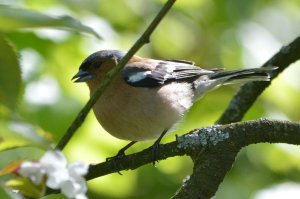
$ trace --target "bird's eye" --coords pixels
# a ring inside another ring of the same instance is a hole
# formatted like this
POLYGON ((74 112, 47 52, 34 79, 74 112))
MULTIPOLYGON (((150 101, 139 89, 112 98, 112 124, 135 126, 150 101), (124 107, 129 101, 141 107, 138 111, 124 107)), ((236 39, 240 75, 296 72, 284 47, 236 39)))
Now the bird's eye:
POLYGON ((96 69, 100 68, 103 63, 103 61, 97 61, 93 63, 93 67, 96 69))

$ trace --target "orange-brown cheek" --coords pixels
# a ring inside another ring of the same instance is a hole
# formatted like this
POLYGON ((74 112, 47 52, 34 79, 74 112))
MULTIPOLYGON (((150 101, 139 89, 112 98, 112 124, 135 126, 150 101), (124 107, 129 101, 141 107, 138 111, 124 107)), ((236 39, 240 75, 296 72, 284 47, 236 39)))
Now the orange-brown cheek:
POLYGON ((99 85, 101 81, 102 80, 95 79, 97 80, 92 80, 87 82, 88 88, 89 86, 90 94, 91 96, 95 91, 96 89, 99 85))
POLYGON ((89 88, 92 94, 94 91, 101 82, 107 73, 115 66, 115 62, 112 60, 111 60, 104 63, 98 68, 93 68, 90 72, 93 76, 93 80, 87 82, 89 88))

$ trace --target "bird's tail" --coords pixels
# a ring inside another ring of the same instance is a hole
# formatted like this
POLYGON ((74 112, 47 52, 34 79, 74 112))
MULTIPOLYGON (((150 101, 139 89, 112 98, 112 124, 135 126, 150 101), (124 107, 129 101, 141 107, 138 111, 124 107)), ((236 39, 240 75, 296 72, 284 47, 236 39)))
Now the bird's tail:
POLYGON ((201 77, 194 81, 193 83, 193 87, 195 91, 195 98, 193 99, 197 100, 201 98, 204 94, 222 85, 226 84, 241 83, 245 83, 251 81, 269 81, 270 79, 270 75, 272 71, 277 69, 279 67, 268 66, 270 67, 255 68, 251 69, 237 70, 229 71, 219 70, 215 70, 215 72, 207 75, 206 78, 201 77))
POLYGON ((224 84, 243 83, 251 81, 269 81, 270 79, 270 72, 278 68, 276 67, 271 66, 267 67, 257 68, 240 70, 226 71, 218 71, 215 73, 209 75, 209 77, 211 80, 216 79, 221 79, 225 80, 221 83, 224 84))

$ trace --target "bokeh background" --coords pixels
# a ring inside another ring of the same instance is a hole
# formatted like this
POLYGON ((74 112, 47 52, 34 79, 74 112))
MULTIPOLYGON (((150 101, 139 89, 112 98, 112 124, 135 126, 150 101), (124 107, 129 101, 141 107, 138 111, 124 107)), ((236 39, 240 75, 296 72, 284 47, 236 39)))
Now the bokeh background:
MULTIPOLYGON (((54 143, 58 141, 89 97, 88 88, 83 84, 74 84, 70 79, 78 71, 78 67, 89 54, 101 49, 113 49, 128 50, 141 34, 165 2, 161 0, 144 1, 128 0, 63 0, 0 0, 0 4, 10 4, 35 10, 55 16, 70 15, 94 29, 102 37, 102 41, 91 35, 62 30, 44 29, 33 29, 7 33, 5 34, 18 50, 21 64, 23 88, 16 115, 24 121, 30 123, 51 135, 54 143)), ((282 47, 300 35, 300 0, 283 1, 279 0, 178 0, 174 6, 155 31, 151 37, 151 42, 142 48, 138 55, 160 59, 179 59, 195 61, 197 65, 205 68, 224 67, 228 69, 259 67, 282 47)), ((300 194, 300 147, 283 144, 256 144, 243 149, 239 154, 233 167, 219 188, 215 198, 221 199, 266 199, 273 192, 279 197, 282 191, 287 199, 300 194)), ((160 162, 155 166, 147 165, 133 171, 122 172, 123 175, 113 174, 89 181, 89 198, 145 198, 158 199, 171 197, 184 180, 192 171, 192 161, 187 157, 176 157, 160 162)), ((246 115, 244 120, 267 118, 300 121, 300 63, 297 62, 284 71, 261 96, 246 115)), ((70 161, 80 160, 89 163, 101 162, 113 155, 128 142, 114 138, 105 132, 97 122, 94 116, 91 112, 85 121, 64 151, 70 161)), ((176 134, 180 135, 192 129, 213 124, 223 112, 235 92, 239 89, 239 85, 223 87, 212 92, 195 104, 176 134)), ((0 167, 14 160, 38 157, 44 152, 34 147, 24 147, 1 152, 0 167)), ((154 142, 144 142, 133 147, 128 152, 135 152, 149 146, 154 142)), ((174 134, 166 137, 163 142, 175 140, 174 134)))

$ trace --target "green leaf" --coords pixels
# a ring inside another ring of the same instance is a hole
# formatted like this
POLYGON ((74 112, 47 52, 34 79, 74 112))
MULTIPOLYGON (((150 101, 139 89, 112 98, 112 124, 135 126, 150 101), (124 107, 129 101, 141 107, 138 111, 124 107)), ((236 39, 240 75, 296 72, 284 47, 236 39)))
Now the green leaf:
POLYGON ((43 182, 39 185, 38 186, 31 183, 29 179, 19 177, 19 178, 12 179, 6 182, 5 184, 6 186, 11 188, 11 189, 20 191, 22 194, 28 197, 33 198, 39 198, 43 196, 45 192, 45 183, 43 182))
POLYGON ((17 171, 20 167, 20 166, 23 162, 23 160, 18 160, 20 161, 16 161, 9 163, 11 164, 6 165, 5 167, 0 169, 0 177, 2 177, 2 176, 11 174, 17 171))
POLYGON ((6 5, 0 5, 0 30, 5 31, 12 31, 17 30, 21 28, 34 28, 39 27, 50 28, 56 28, 72 30, 73 31, 84 32, 92 34, 98 38, 101 37, 91 28, 82 24, 81 22, 74 18, 69 16, 63 16, 57 17, 49 16, 39 12, 32 10, 21 8, 14 7, 6 5))
POLYGON ((14 192, 12 190, 2 186, 1 184, 0 189, 0 198, 3 199, 24 199, 24 197, 19 194, 20 193, 14 192))
POLYGON ((2 105, 4 105, 10 109, 14 109, 17 103, 18 98, 19 96, 21 85, 21 74, 20 67, 17 55, 15 50, 5 38, 0 34, 0 114, 5 109, 2 105))
POLYGON ((50 148, 51 147, 51 143, 49 140, 50 137, 51 139, 51 135, 45 132, 41 129, 37 127, 34 127, 29 124, 14 122, 7 123, 3 122, 0 121, 1 130, 0 131, 0 151, 2 151, 20 147, 29 146, 35 146, 46 150, 50 148))
POLYGON ((45 196, 40 199, 67 199, 67 197, 62 194, 51 194, 46 196, 45 196))
POLYGON ((0 198, 3 199, 11 199, 11 198, 5 189, 5 187, 4 189, 1 185, 0 188, 0 198))

